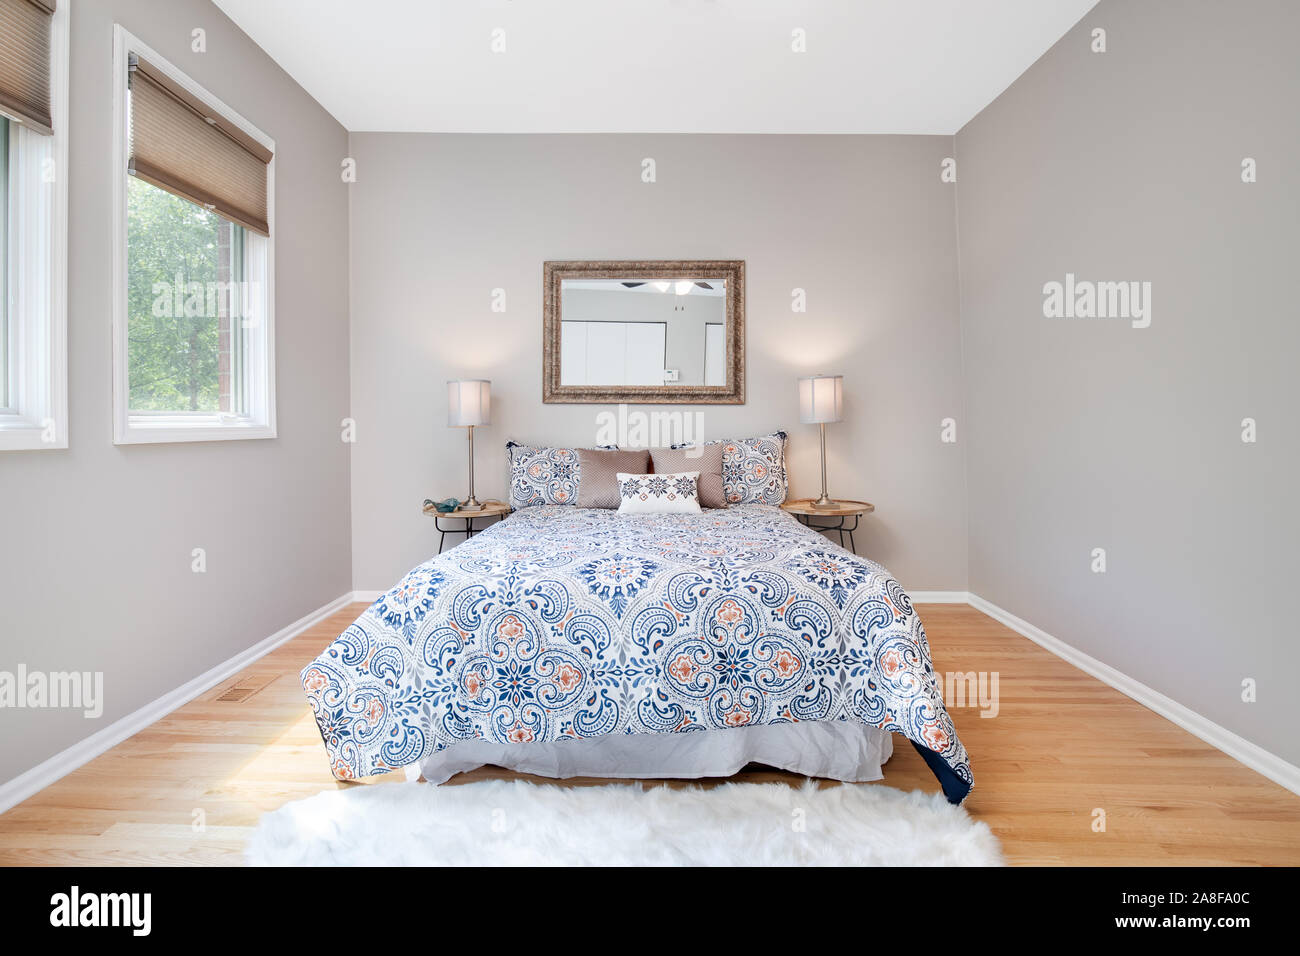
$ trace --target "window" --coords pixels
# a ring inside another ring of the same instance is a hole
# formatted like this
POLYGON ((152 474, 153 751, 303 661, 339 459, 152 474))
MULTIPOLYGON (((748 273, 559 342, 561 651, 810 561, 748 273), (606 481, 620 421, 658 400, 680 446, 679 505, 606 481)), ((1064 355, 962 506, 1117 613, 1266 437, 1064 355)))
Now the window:
MULTIPOLYGON (((10 389, 10 380, 14 377, 9 369, 10 355, 9 339, 10 335, 9 309, 1 304, 8 303, 8 291, 4 265, 8 260, 8 228, 0 230, 0 414, 15 414, 10 389)), ((9 192, 8 159, 10 136, 10 122, 7 117, 0 117, 0 223, 8 223, 9 192)))
POLYGON ((0 450, 31 450, 67 448, 66 295, 67 188, 66 184, 69 5, 51 0, 0 0, 0 450))
POLYGON ((120 27, 115 27, 115 65, 119 113, 116 124, 119 192, 114 323, 114 440, 118 443, 198 441, 275 437, 272 229, 273 142, 120 27))
POLYGON ((258 316, 251 300, 260 293, 247 279, 250 249, 261 237, 250 237, 247 229, 133 176, 128 183, 128 412, 133 416, 177 414, 223 415, 249 419, 254 405, 249 379, 250 342, 258 316))

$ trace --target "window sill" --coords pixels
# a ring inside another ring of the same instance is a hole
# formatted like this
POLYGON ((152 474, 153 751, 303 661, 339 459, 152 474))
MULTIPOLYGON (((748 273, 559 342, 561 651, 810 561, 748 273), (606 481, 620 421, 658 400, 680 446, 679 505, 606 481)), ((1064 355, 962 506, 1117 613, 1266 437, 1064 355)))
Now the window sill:
POLYGON ((0 451, 47 450, 68 449, 66 429, 56 427, 54 441, 46 440, 49 421, 42 423, 29 416, 10 413, 0 413, 0 451))
POLYGON ((197 421, 189 419, 185 416, 130 416, 124 427, 119 424, 114 437, 114 445, 133 444, 199 442, 238 440, 272 439, 277 437, 276 426, 247 421, 234 421, 222 423, 207 417, 197 421))

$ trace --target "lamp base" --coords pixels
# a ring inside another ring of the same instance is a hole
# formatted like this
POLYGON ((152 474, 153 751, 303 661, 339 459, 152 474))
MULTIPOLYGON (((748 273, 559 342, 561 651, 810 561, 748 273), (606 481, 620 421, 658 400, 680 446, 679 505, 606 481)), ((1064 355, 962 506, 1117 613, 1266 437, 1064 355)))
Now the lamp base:
POLYGON ((811 502, 811 507, 816 510, 837 510, 841 508, 841 503, 823 495, 823 496, 811 502))
POLYGON ((457 507, 457 511, 464 512, 477 512, 483 510, 485 505, 472 496, 457 507))

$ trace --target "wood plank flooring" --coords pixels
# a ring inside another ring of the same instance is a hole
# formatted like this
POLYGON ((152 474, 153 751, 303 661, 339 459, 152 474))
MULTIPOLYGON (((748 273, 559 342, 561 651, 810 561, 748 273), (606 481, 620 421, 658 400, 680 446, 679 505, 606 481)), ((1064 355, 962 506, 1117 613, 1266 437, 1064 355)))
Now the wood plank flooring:
MULTIPOLYGON (((973 763, 977 786, 965 806, 998 834, 1009 862, 1024 864, 1163 865, 1300 864, 1300 799, 967 605, 921 605, 938 671, 997 671, 1000 676, 1000 713, 983 719, 975 706, 952 711, 973 763), (1106 811, 1106 832, 1092 831, 1095 808, 1106 811)), ((357 603, 315 626, 248 669, 0 816, 0 865, 241 864, 244 841, 262 812, 338 785, 328 772, 324 750, 297 680, 297 672, 365 608, 357 603), (217 700, 236 683, 263 685, 241 703, 217 700)), ((897 737, 894 756, 885 767, 885 786, 935 791, 938 784, 910 746, 897 737)), ((800 782, 793 774, 749 767, 740 780, 800 782)), ((516 775, 485 767, 452 782, 516 775)), ((395 774, 361 786, 403 782, 395 774)))

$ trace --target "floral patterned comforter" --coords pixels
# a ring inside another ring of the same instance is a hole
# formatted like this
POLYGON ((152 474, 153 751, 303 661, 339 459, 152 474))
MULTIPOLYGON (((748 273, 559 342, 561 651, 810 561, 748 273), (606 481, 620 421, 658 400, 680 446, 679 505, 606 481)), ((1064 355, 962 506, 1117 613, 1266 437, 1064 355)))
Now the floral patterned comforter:
POLYGON ((772 505, 749 504, 695 515, 620 515, 616 511, 559 506, 528 507, 413 570, 368 609, 300 674, 337 778, 350 778, 393 771, 463 740, 477 738, 521 744, 617 734, 671 733, 798 721, 857 721, 908 737, 935 773, 949 801, 961 802, 973 784, 968 758, 946 709, 922 624, 901 587, 882 567, 842 549, 772 505))

